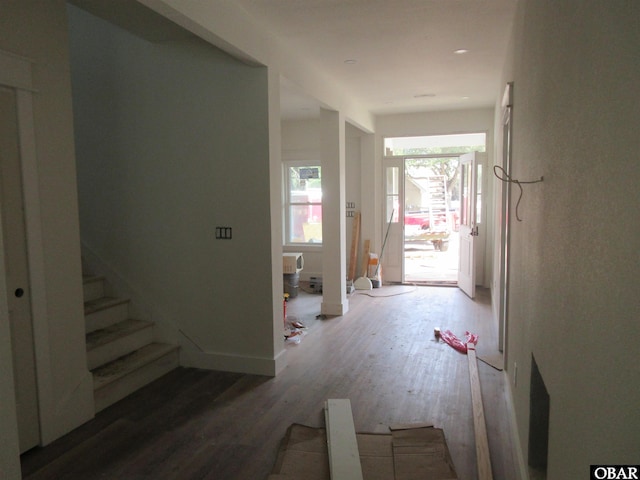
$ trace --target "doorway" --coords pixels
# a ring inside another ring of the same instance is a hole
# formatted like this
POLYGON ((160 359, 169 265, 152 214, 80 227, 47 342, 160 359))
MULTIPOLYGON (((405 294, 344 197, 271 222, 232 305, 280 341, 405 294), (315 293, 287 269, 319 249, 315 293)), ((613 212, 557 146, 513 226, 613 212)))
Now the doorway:
MULTIPOLYGON (((460 250, 461 188, 460 156, 469 152, 486 152, 486 133, 473 133, 468 134, 385 138, 384 143, 385 150, 384 169, 386 204, 385 217, 389 231, 388 248, 384 260, 386 281, 433 285, 458 285, 460 250)), ((480 222, 482 204, 481 200, 482 188, 477 191, 477 217, 480 222)), ((481 174, 478 179, 478 187, 482 185, 481 174)))
POLYGON ((458 181, 459 159, 457 156, 427 157, 405 158, 404 242, 404 251, 403 255, 405 283, 425 283, 449 285, 457 285, 458 268, 460 192, 458 181))

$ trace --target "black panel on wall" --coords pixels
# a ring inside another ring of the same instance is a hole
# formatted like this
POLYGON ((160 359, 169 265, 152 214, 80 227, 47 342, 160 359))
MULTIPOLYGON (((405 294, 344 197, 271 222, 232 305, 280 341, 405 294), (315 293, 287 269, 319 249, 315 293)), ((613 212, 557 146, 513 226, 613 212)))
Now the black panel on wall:
POLYGON ((538 471, 546 472, 547 464, 550 400, 548 392, 534 356, 532 355, 530 394, 529 444, 528 449, 528 460, 529 466, 538 471))

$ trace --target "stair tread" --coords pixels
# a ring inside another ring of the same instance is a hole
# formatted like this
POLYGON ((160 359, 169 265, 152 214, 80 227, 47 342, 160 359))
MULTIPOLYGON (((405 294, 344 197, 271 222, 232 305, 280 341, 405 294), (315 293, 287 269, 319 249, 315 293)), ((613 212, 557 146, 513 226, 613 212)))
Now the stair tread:
POLYGON ((130 302, 126 299, 113 297, 109 297, 105 296, 94 300, 88 301, 84 303, 84 311, 85 315, 92 313, 114 306, 130 302))
POLYGON ((86 340, 87 352, 109 343, 145 328, 153 326, 153 322, 133 319, 127 319, 108 327, 91 332, 86 335, 86 340))
POLYGON ((179 348, 177 345, 173 345, 157 343, 152 343, 133 352, 95 369, 92 371, 94 379, 94 390, 97 390, 121 378, 143 366, 150 363, 179 348))

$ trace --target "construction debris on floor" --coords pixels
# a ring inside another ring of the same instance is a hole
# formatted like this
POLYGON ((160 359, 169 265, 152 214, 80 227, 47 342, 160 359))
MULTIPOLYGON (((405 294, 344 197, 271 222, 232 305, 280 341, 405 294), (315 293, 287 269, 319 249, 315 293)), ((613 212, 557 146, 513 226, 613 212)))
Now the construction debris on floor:
MULTIPOLYGON (((327 429, 294 424, 289 427, 281 445, 274 468, 268 480, 302 479, 309 480, 339 480, 343 478, 361 478, 365 480, 423 480, 427 478, 435 480, 454 480, 458 478, 446 443, 443 430, 422 424, 416 425, 400 425, 390 428, 390 434, 378 434, 356 433, 357 449, 362 477, 342 476, 335 474, 336 464, 339 460, 330 456, 331 445, 327 445, 327 429)), ((335 437, 331 436, 329 443, 333 442, 335 437)))
MULTIPOLYGON (((453 480, 458 478, 446 444, 443 431, 439 428, 418 426, 414 428, 408 427, 403 430, 395 430, 388 434, 372 434, 358 433, 357 437, 363 476, 363 480, 423 480, 427 478, 435 480, 453 480)), ((268 480, 302 479, 309 480, 331 480, 330 467, 325 429, 294 424, 290 426, 281 446, 275 466, 268 480)))
POLYGON ((469 332, 465 332, 466 338, 464 342, 454 335, 450 330, 446 330, 442 332, 437 328, 437 332, 433 331, 436 338, 441 338, 445 342, 458 351, 464 354, 468 353, 467 352, 467 345, 470 344, 476 345, 478 341, 478 335, 469 332))
POLYGON ((306 327, 303 323, 293 318, 288 319, 285 312, 285 325, 284 334, 285 342, 288 343, 299 344, 303 336, 306 335, 306 327))

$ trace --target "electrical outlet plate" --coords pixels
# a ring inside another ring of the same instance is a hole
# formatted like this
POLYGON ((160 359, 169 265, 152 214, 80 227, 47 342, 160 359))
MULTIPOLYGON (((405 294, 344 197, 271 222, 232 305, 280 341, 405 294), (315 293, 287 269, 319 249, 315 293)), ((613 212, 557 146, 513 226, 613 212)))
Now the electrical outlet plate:
POLYGON ((218 239, 232 239, 232 228, 230 227, 216 227, 215 232, 215 238, 218 239))

